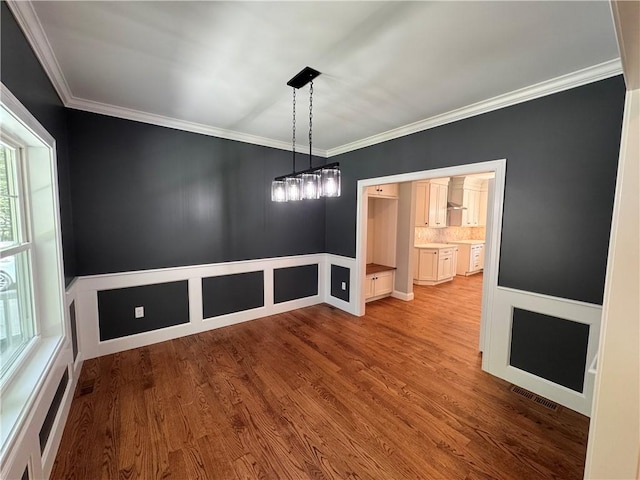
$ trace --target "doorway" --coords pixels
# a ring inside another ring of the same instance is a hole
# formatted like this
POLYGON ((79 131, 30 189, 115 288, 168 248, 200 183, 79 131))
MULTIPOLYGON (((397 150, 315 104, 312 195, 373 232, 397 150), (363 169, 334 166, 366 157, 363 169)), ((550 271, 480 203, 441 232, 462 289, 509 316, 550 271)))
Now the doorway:
MULTIPOLYGON (((355 313, 361 317, 365 312, 365 285, 367 261, 367 220, 369 216, 366 189, 378 185, 409 182, 486 173, 492 173, 494 178, 487 191, 487 220, 484 252, 485 256, 482 293, 482 304, 480 326, 480 350, 486 352, 490 349, 489 343, 494 294, 497 284, 499 242, 501 237, 502 216, 506 166, 506 160, 502 159, 458 166, 362 180, 358 182, 358 197, 356 247, 356 274, 353 292, 358 300, 355 313)), ((408 251, 413 251, 413 235, 401 240, 407 244, 397 246, 408 251)), ((398 275, 413 276, 413 268, 399 269, 398 275)), ((485 360, 489 356, 483 354, 483 369, 489 371, 485 360)), ((407 296, 404 300, 410 300, 413 296, 407 296)), ((407 280, 412 284, 412 278, 407 280)))

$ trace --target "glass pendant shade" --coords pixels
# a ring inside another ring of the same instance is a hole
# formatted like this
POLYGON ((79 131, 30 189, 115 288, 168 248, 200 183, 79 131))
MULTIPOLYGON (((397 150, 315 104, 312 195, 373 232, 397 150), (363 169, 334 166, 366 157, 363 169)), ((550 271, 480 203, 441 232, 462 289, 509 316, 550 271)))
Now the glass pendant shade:
POLYGON ((312 145, 313 105, 313 81, 321 72, 306 66, 301 72, 286 83, 292 88, 293 96, 292 134, 292 158, 293 170, 290 174, 278 176, 273 180, 271 188, 271 199, 275 202, 284 202, 299 201, 305 199, 319 199, 323 197, 339 197, 341 193, 341 184, 339 162, 332 163, 319 167, 313 167, 312 145), (296 90, 310 83, 309 94, 309 168, 301 171, 296 172, 296 90))
POLYGON ((286 201, 298 201, 302 199, 302 182, 301 178, 297 177, 288 177, 285 179, 286 189, 286 201))
POLYGON ((319 199, 320 197, 321 186, 320 181, 320 175, 317 173, 306 173, 301 175, 303 188, 303 199, 319 199))
POLYGON ((321 196, 326 197, 339 197, 341 193, 341 176, 340 171, 338 167, 333 167, 329 168, 323 168, 321 171, 321 196))
POLYGON ((284 181, 280 180, 273 180, 271 188, 271 200, 275 202, 286 202, 286 185, 284 181))

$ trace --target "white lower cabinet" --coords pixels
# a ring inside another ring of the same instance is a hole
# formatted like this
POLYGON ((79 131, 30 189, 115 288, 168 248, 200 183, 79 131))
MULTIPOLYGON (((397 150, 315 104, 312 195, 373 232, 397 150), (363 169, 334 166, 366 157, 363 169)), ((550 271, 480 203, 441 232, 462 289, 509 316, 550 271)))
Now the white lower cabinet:
POLYGON ((443 248, 414 248, 414 284, 423 285, 434 285, 452 280, 455 275, 457 259, 457 247, 450 246, 443 248))
POLYGON ((367 275, 365 279, 365 301, 375 300, 384 296, 388 296, 393 292, 394 280, 394 270, 387 270, 389 271, 384 271, 367 275))
POLYGON ((459 275, 466 276, 477 273, 483 270, 484 264, 484 243, 477 243, 475 244, 457 244, 459 250, 456 274, 459 275))

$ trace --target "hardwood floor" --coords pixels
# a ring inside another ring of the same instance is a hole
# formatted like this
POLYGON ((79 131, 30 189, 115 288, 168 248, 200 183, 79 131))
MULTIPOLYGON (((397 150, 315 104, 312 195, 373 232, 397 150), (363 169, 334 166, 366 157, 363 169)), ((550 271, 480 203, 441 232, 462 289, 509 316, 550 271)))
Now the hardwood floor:
POLYGON ((589 419, 565 408, 556 413, 510 392, 510 385, 481 371, 478 344, 481 276, 477 275, 434 287, 415 287, 416 299, 411 303, 389 298, 367 304, 367 316, 358 319, 324 304, 95 359, 85 362, 51 478, 60 479, 176 478, 182 479, 582 479, 589 419))

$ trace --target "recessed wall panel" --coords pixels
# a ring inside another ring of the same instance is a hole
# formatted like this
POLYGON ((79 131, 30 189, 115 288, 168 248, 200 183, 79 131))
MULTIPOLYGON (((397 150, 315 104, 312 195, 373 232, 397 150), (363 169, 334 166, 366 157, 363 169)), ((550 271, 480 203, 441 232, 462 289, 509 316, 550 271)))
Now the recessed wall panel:
POLYGON ((522 309, 514 308, 510 358, 510 365, 571 389, 578 392, 582 392, 583 388, 589 332, 589 325, 522 309))
POLYGON ((70 325, 72 344, 73 359, 75 360, 77 358, 78 350, 77 325, 76 315, 75 300, 70 304, 69 309, 70 325))
POLYGON ((181 281, 101 291, 98 292, 99 327, 101 341, 164 328, 189 322, 188 280, 181 281), (135 309, 139 307, 143 307, 143 317, 136 318, 135 309))
POLYGON ((274 303, 279 303, 317 295, 318 293, 318 264, 284 268, 274 270, 274 303))
POLYGON ((264 306, 264 271, 257 271, 244 273, 203 278, 202 283, 203 318, 209 318, 231 313, 257 308, 264 306))
POLYGON ((347 302, 349 302, 350 294, 350 269, 348 268, 332 264, 331 267, 331 296, 338 298, 347 302))
POLYGON ((65 369, 54 396, 39 433, 39 440, 41 453, 44 452, 52 428, 69 380, 69 374, 68 369, 65 369))

